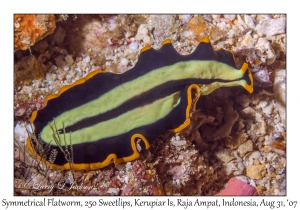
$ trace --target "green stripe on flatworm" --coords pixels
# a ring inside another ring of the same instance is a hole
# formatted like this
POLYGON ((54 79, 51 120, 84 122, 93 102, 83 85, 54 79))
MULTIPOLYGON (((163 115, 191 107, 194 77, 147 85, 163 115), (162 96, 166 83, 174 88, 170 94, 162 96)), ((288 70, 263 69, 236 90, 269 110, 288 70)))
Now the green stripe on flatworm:
MULTIPOLYGON (((108 111, 119 106, 126 101, 151 89, 167 82, 186 79, 217 79, 233 81, 242 78, 244 74, 241 70, 237 70, 225 64, 214 61, 186 61, 154 70, 146 74, 131 81, 118 86, 103 95, 97 99, 85 104, 81 106, 65 112, 55 118, 58 130, 62 129, 62 122, 64 122, 65 127, 69 126, 85 118, 88 118, 108 111), (210 71, 206 70, 210 68, 210 71)), ((234 81, 235 85, 241 85, 242 81, 234 81)), ((219 85, 222 86, 234 86, 224 83, 219 85)), ((209 91, 211 92, 219 86, 217 86, 209 91)), ((49 141, 48 136, 43 140, 49 141)), ((42 133, 42 136, 46 137, 47 136, 42 133)))
MULTIPOLYGON (((159 99, 152 103, 145 106, 136 108, 125 113, 115 118, 102 122, 90 127, 84 128, 78 131, 72 132, 72 145, 79 144, 85 142, 91 142, 114 136, 120 135, 129 131, 135 128, 152 124, 161 119, 165 117, 177 106, 180 101, 180 91, 173 94, 164 98, 159 99)), ((41 133, 41 137, 46 143, 50 143, 48 140, 52 139, 53 132, 50 126, 46 126, 41 133)), ((61 119, 60 117, 56 117, 55 122, 57 129, 65 119, 61 119)), ((63 139, 63 134, 59 134, 60 138, 63 139)), ((74 116, 80 113, 73 112, 74 116)), ((51 141, 52 145, 55 145, 55 142, 51 141)), ((50 125, 54 126, 53 120, 50 125)))

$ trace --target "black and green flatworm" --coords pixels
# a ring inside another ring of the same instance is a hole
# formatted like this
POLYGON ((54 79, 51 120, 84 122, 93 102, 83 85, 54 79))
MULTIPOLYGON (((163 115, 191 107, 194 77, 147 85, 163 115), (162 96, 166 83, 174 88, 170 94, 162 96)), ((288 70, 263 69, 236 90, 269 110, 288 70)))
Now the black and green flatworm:
MULTIPOLYGON (((69 164, 62 153, 53 140, 53 132, 49 125, 55 125, 62 139, 64 134, 63 129, 64 126, 68 144, 68 133, 71 132, 74 161, 73 169, 78 170, 84 169, 92 170, 108 166, 112 160, 116 164, 133 160, 139 157, 136 140, 141 139, 147 149, 164 130, 172 130, 177 133, 189 125, 191 112, 200 95, 206 95, 220 87, 242 86, 249 92, 253 92, 253 78, 245 62, 241 69, 237 69, 233 54, 225 50, 214 51, 208 38, 204 38, 191 55, 180 55, 174 48, 169 40, 165 41, 159 51, 149 47, 143 49, 138 61, 134 67, 123 74, 95 71, 72 85, 64 87, 58 94, 48 96, 46 100, 47 105, 42 109, 33 113, 31 119, 35 126, 35 132, 40 135, 41 140, 46 143, 50 142, 51 148, 59 151, 54 163, 49 164, 51 168, 64 169, 71 169, 69 164)), ((27 147, 34 152, 31 140, 27 139, 27 147)))

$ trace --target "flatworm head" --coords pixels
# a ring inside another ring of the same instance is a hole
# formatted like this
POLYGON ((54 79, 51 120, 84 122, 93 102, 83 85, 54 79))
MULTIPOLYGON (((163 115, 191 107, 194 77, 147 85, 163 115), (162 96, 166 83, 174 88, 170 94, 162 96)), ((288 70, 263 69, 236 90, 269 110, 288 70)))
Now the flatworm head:
MULTIPOLYGON (((190 124, 190 117, 201 94, 206 95, 221 87, 242 86, 249 92, 253 92, 253 81, 251 73, 247 68, 247 64, 243 65, 241 69, 236 68, 233 53, 224 50, 214 51, 207 37, 200 43, 192 54, 184 56, 179 54, 174 48, 169 40, 165 41, 159 51, 147 46, 142 50, 138 61, 132 69, 122 74, 115 74, 107 72, 94 71, 83 79, 79 80, 72 85, 64 87, 58 94, 48 96, 46 100, 47 104, 43 109, 33 112, 31 119, 35 126, 35 131, 43 142, 49 145, 58 152, 54 163, 47 162, 51 168, 62 169, 70 169, 70 165, 61 149, 73 152, 72 165, 73 170, 92 170, 108 166, 112 161, 116 164, 133 160, 139 157, 137 143, 138 139, 147 150, 153 142, 163 131, 170 130, 179 132, 190 124), (56 141, 60 142, 58 146, 56 141)), ((30 151, 35 152, 36 145, 28 138, 27 145, 30 151)))

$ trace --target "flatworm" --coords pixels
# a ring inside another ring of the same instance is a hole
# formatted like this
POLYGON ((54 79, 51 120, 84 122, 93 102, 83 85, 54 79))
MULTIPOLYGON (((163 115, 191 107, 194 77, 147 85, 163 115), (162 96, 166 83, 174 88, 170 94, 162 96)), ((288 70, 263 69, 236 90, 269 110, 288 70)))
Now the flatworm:
MULTIPOLYGON (((31 120, 35 126, 35 130, 42 142, 50 144, 51 149, 56 149, 58 153, 53 164, 47 161, 51 168, 69 170, 70 166, 63 153, 53 140, 53 131, 50 126, 55 126, 56 136, 62 139, 66 136, 66 146, 70 148, 69 135, 71 140, 73 155, 73 170, 79 170, 83 169, 92 170, 108 166, 112 160, 115 164, 131 161, 139 157, 137 142, 139 138, 147 150, 155 139, 165 130, 172 130, 177 133, 190 124, 190 116, 200 95, 206 95, 221 87, 242 86, 249 92, 253 92, 253 79, 246 63, 238 70, 236 66, 233 53, 225 50, 214 51, 208 38, 204 38, 197 47, 195 51, 189 55, 180 55, 173 47, 170 40, 164 41, 159 51, 149 47, 142 48, 138 62, 132 69, 122 74, 116 74, 97 70, 71 85, 63 87, 58 94, 49 96, 45 99, 47 104, 43 109, 33 112, 31 120)), ((28 137, 27 146, 30 151, 34 152, 35 145, 28 137)))

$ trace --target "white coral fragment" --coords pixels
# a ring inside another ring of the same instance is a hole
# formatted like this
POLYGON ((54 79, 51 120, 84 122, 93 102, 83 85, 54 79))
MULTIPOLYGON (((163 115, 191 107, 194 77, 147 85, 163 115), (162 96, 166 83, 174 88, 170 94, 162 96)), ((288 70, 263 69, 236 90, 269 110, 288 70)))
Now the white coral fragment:
POLYGON ((109 188, 107 192, 108 193, 114 195, 118 195, 120 190, 119 188, 109 188))
POLYGON ((236 15, 229 14, 225 14, 224 17, 224 18, 228 19, 232 21, 236 18, 236 15))
POLYGON ((64 59, 64 56, 62 55, 60 55, 54 59, 56 64, 58 67, 62 67, 65 71, 68 71, 70 69, 67 63, 64 59))
POLYGON ((247 28, 247 26, 243 20, 240 15, 237 15, 237 18, 238 22, 242 27, 247 28))
POLYGON ((286 95, 286 70, 284 69, 278 69, 276 70, 275 71, 275 76, 273 88, 274 94, 276 101, 276 107, 278 108, 280 116, 281 119, 283 124, 285 125, 286 121, 285 117, 286 95))
POLYGON ((250 140, 247 141, 239 146, 237 150, 237 151, 240 156, 241 157, 245 156, 247 153, 253 151, 253 142, 250 140))
POLYGON ((281 18, 271 19, 267 19, 262 21, 262 23, 257 25, 255 29, 258 32, 256 33, 267 35, 265 36, 270 37, 279 34, 285 33, 286 24, 286 20, 285 17, 279 17, 281 18))
POLYGON ((259 38, 255 46, 255 48, 260 49, 263 55, 262 57, 263 59, 264 55, 266 60, 262 60, 262 62, 267 64, 268 65, 272 64, 276 59, 276 55, 274 50, 271 46, 271 43, 265 38, 259 38))
POLYGON ((153 43, 148 33, 149 33, 149 32, 148 28, 146 24, 141 24, 139 28, 138 27, 138 31, 137 34, 135 38, 137 39, 135 40, 141 41, 141 40, 143 41, 145 45, 151 45, 153 43))
POLYGON ((259 159, 261 157, 261 153, 259 151, 256 151, 252 152, 252 153, 249 157, 249 162, 248 163, 249 165, 253 165, 254 159, 259 159))
POLYGON ((219 21, 220 23, 220 19, 221 15, 212 15, 212 17, 214 20, 214 21, 218 23, 219 21))
POLYGON ((182 140, 178 141, 171 141, 171 144, 175 146, 182 146, 186 144, 186 141, 185 140, 182 140))
POLYGON ((245 22, 248 26, 250 28, 254 29, 255 27, 254 21, 253 21, 252 17, 248 15, 244 15, 245 22))
POLYGON ((25 126, 22 122, 22 124, 17 123, 19 124, 16 124, 14 131, 15 133, 15 138, 19 141, 24 143, 26 140, 28 136, 28 134, 25 126))

